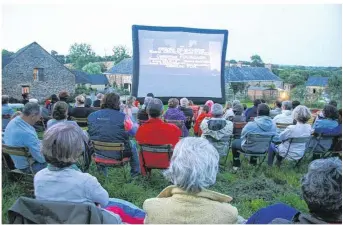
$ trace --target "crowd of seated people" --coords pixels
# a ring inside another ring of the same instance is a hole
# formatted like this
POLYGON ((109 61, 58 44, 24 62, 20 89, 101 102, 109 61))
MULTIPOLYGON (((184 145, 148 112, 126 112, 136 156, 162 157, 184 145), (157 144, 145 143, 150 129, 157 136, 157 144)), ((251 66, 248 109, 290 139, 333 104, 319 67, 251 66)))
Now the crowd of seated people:
POLYGON ((70 110, 69 116, 77 118, 87 118, 94 110, 88 107, 85 107, 85 102, 86 100, 84 96, 80 95, 75 98, 75 107, 70 110))
POLYGON ((289 101, 283 101, 282 104, 282 109, 281 114, 276 115, 273 119, 274 123, 289 124, 293 124, 292 111, 292 103, 289 101))
POLYGON ((245 113, 246 121, 247 122, 248 122, 252 119, 250 118, 253 118, 257 116, 257 108, 260 103, 261 105, 261 100, 259 99, 255 99, 253 102, 253 107, 246 109, 245 113))

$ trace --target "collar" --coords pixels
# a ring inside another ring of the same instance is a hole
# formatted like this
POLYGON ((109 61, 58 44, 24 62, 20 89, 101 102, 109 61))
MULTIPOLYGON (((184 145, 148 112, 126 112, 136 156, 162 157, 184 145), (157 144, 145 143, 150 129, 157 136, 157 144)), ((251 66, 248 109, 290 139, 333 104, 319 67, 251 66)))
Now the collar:
POLYGON ((162 119, 158 118, 151 118, 145 123, 164 123, 162 119))
POLYGON ((227 203, 232 201, 233 199, 232 197, 216 192, 205 189, 198 193, 190 193, 183 190, 175 185, 172 185, 167 187, 156 197, 159 198, 165 198, 173 196, 174 194, 187 195, 192 195, 196 197, 205 198, 215 201, 221 202, 225 202, 227 203))
POLYGON ((72 165, 68 167, 60 168, 56 167, 51 164, 48 164, 47 167, 49 171, 61 171, 67 169, 73 169, 77 171, 82 171, 75 165, 77 164, 72 164, 72 165))

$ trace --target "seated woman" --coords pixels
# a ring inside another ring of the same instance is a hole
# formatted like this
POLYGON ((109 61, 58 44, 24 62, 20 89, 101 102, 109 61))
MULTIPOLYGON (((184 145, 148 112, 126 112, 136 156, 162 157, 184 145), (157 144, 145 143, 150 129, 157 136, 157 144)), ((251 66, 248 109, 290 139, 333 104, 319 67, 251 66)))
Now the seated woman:
POLYGON ((126 101, 126 103, 123 108, 123 112, 128 116, 130 117, 133 122, 137 122, 137 117, 139 109, 138 107, 134 106, 134 103, 136 99, 134 96, 129 96, 126 101))
POLYGON ((85 100, 84 96, 80 95, 75 98, 75 107, 70 110, 69 116, 77 118, 87 118, 93 111, 92 109, 85 107, 85 100))
POLYGON ((191 129, 193 120, 193 111, 191 107, 189 107, 189 102, 187 98, 184 98, 180 99, 180 104, 179 108, 184 114, 187 119, 185 125, 189 132, 189 129, 191 129))
POLYGON ((290 206, 283 204, 277 204, 269 206, 258 211, 251 217, 248 219, 247 224, 265 224, 269 223, 278 224, 287 224, 291 223, 296 224, 324 224, 328 223, 335 224, 342 224, 342 161, 337 158, 329 158, 327 159, 319 159, 314 161, 309 165, 307 174, 305 174, 301 180, 301 186, 302 196, 308 206, 309 214, 302 213, 295 209, 291 210, 290 206))
MULTIPOLYGON (((105 95, 103 100, 102 109, 94 112, 88 118, 88 133, 92 141, 110 142, 119 143, 117 142, 124 143, 125 149, 124 153, 124 157, 130 157, 131 176, 137 176, 140 172, 139 160, 136 145, 134 141, 130 141, 130 135, 135 136, 138 126, 134 124, 129 117, 125 116, 125 114, 119 111, 120 109, 120 98, 118 94, 114 93, 110 93, 105 95)), ((122 158, 121 152, 115 151, 98 150, 96 153, 97 157, 102 158, 108 158, 112 159, 121 160, 122 158)), ((107 175, 107 167, 100 166, 97 168, 103 170, 104 174, 107 175)))
POLYGON ((185 124, 187 120, 186 116, 184 114, 178 107, 179 103, 178 99, 174 98, 172 98, 168 100, 168 108, 165 114, 164 115, 164 119, 167 120, 175 120, 184 121, 184 123, 182 127, 182 135, 183 137, 187 137, 189 134, 189 132, 185 124))
POLYGON ((73 124, 77 126, 77 123, 74 121, 68 121, 67 119, 68 115, 68 111, 69 105, 66 103, 62 101, 59 101, 55 103, 53 108, 52 111, 52 118, 54 119, 50 119, 47 123, 47 129, 48 129, 52 126, 58 123, 64 122, 73 124))
POLYGON ((232 110, 233 110, 234 115, 232 119, 232 122, 245 122, 246 120, 245 116, 243 115, 243 111, 244 111, 243 107, 240 103, 235 105, 234 105, 232 110))
POLYGON ((305 106, 300 105, 292 111, 292 115, 293 119, 297 121, 296 125, 289 125, 279 136, 279 140, 283 142, 277 146, 273 143, 270 145, 268 159, 268 165, 271 166, 273 165, 274 158, 277 152, 280 157, 278 157, 278 164, 279 166, 281 161, 284 157, 288 160, 298 160, 302 158, 304 154, 306 149, 307 143, 292 143, 290 148, 289 146, 290 144, 289 138, 306 137, 311 137, 311 126, 307 123, 311 117, 311 113, 309 109, 305 106))
POLYGON ((208 106, 210 110, 209 112, 211 115, 212 111, 212 107, 214 103, 212 100, 207 100, 209 101, 205 101, 207 102, 204 104, 208 106))
POLYGON ((57 95, 56 94, 52 94, 50 98, 50 102, 46 107, 47 111, 48 110, 50 116, 52 113, 53 107, 55 103, 59 101, 59 99, 57 95))
POLYGON ((313 129, 326 128, 330 129, 335 127, 338 126, 338 120, 337 122, 338 117, 338 113, 337 108, 333 106, 328 104, 329 105, 325 105, 323 111, 323 117, 321 118, 316 119, 316 120, 313 125, 313 129))
POLYGON ((14 110, 10 107, 8 103, 9 103, 9 96, 7 95, 3 95, 2 98, 2 130, 5 130, 6 127, 9 122, 11 117, 14 113, 14 110))
POLYGON ((197 119, 199 110, 200 108, 199 106, 194 104, 193 101, 189 100, 189 107, 192 109, 193 113, 193 121, 195 121, 197 119))
POLYGON ((186 223, 199 224, 232 224, 237 222, 238 218, 238 210, 228 202, 232 201, 232 197, 205 189, 215 183, 218 170, 219 156, 217 151, 205 138, 187 137, 178 142, 174 150, 169 169, 165 173, 165 177, 174 184, 164 189, 156 198, 148 199, 144 202, 143 207, 146 213, 145 223, 150 224, 164 224, 169 223, 182 224, 186 223))
POLYGON ((198 111, 201 112, 197 118, 193 129, 194 129, 194 133, 195 135, 200 137, 202 134, 202 132, 200 128, 200 125, 205 118, 211 118, 212 116, 213 115, 209 114, 210 109, 209 106, 205 105, 198 111))

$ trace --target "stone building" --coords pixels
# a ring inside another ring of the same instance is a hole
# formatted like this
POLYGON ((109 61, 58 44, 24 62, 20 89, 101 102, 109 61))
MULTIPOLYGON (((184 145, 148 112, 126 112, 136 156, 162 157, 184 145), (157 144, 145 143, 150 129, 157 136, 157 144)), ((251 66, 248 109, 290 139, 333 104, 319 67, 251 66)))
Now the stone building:
POLYGON ((306 85, 307 92, 309 95, 313 94, 324 93, 326 88, 328 87, 328 83, 329 79, 328 77, 309 77, 305 85, 306 85))
POLYGON ((9 57, 2 57, 2 93, 21 100, 21 95, 28 92, 30 97, 38 99, 40 101, 53 94, 57 94, 63 90, 67 91, 71 94, 74 94, 75 80, 75 76, 72 72, 59 62, 37 43, 34 42, 19 50, 14 54, 9 57))
POLYGON ((132 87, 132 78, 133 64, 132 58, 127 58, 115 65, 107 71, 105 73, 108 79, 110 84, 113 85, 114 81, 118 86, 122 86, 129 91, 131 91, 132 87))

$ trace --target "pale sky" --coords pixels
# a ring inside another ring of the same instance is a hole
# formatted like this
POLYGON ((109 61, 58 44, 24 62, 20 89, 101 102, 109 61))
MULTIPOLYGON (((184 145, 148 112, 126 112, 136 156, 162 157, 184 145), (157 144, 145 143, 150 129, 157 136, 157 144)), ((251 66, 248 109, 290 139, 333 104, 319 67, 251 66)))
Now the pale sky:
POLYGON ((58 4, 2 5, 2 47, 8 50, 15 51, 34 41, 38 43, 48 51, 55 50, 60 54, 67 54, 71 44, 77 42, 83 42, 91 44, 94 51, 99 55, 110 55, 114 45, 125 45, 132 50, 132 35, 131 28, 132 24, 156 26, 175 26, 229 30, 229 34, 226 59, 249 60, 251 55, 259 54, 264 62, 278 64, 318 66, 342 66, 342 5, 261 5, 257 5, 193 4, 172 5, 170 1, 169 4, 143 4, 118 5, 100 4, 58 4))

